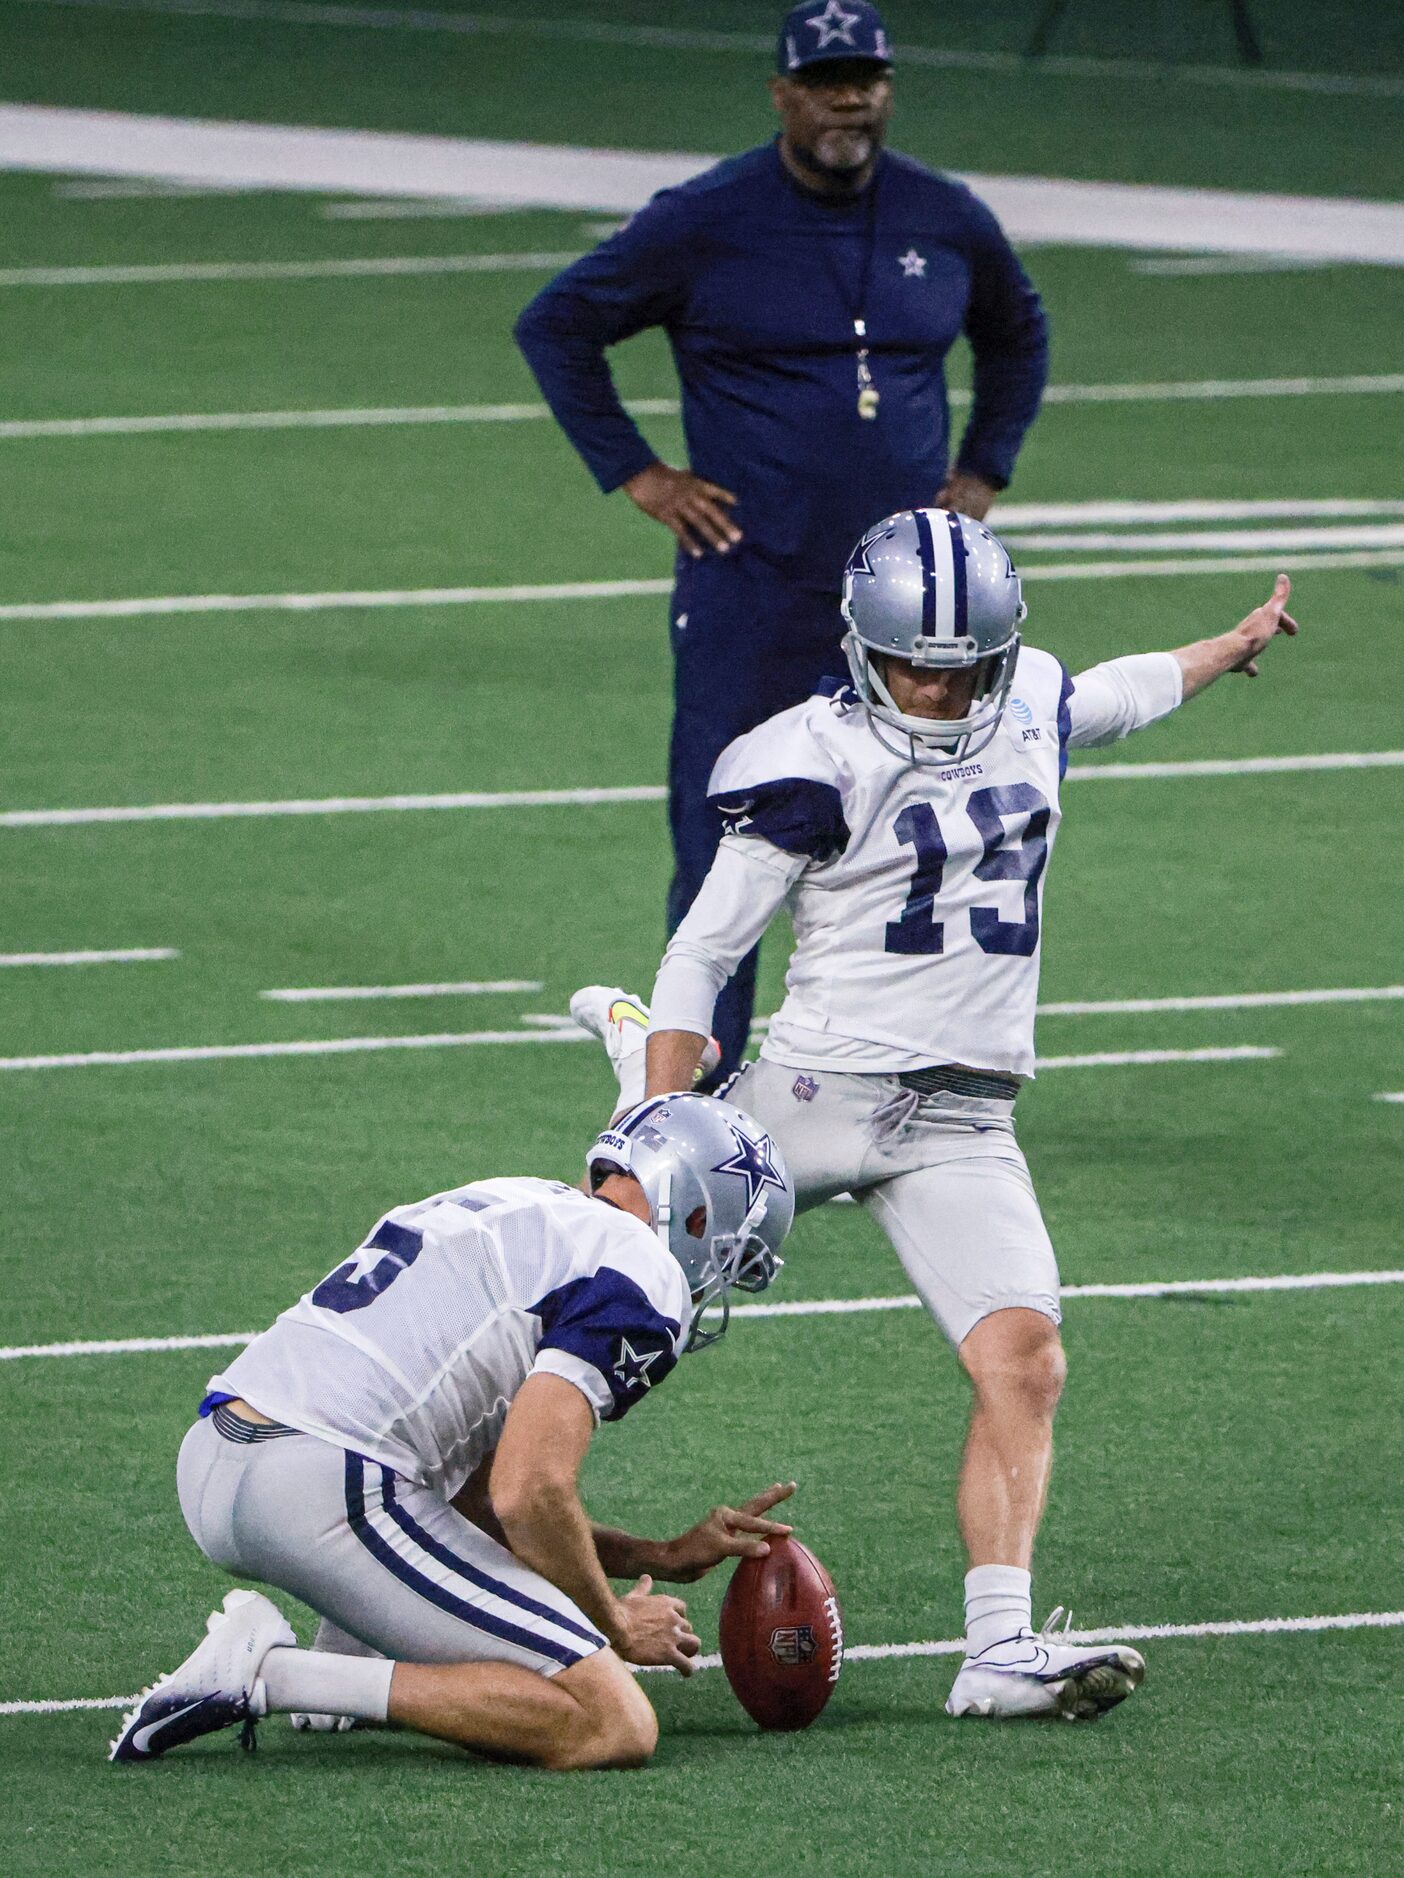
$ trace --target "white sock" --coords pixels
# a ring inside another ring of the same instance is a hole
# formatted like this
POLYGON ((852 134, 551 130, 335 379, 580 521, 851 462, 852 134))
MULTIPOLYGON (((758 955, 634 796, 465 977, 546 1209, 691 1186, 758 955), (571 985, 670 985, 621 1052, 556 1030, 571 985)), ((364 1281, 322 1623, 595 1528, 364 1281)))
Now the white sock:
POLYGON ((320 1620, 311 1646, 313 1650, 349 1656, 378 1658, 383 1654, 341 1628, 324 1615, 320 1620))
POLYGON ((966 1645, 967 1656, 976 1656, 993 1644, 1031 1629, 1031 1573, 1027 1570, 1009 1565, 990 1564, 973 1567, 965 1576, 966 1645))
POLYGON ((364 1721, 383 1722, 387 1719, 391 1677, 396 1665, 382 1657, 359 1657, 275 1646, 265 1656, 252 1705, 256 1713, 300 1712, 349 1716, 364 1721))
POLYGON ((619 1104, 615 1114, 621 1114, 636 1106, 644 1100, 646 1081, 646 1054, 644 1049, 638 1049, 622 1059, 616 1067, 619 1089, 619 1104))

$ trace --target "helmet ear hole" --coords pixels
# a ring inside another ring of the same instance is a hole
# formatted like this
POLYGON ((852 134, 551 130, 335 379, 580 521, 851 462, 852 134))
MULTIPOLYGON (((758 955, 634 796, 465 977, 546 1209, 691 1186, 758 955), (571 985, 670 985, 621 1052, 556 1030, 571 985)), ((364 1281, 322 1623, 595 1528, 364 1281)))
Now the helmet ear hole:
POLYGON ((707 1210, 705 1205, 698 1205, 688 1215, 685 1224, 686 1231, 690 1237, 700 1240, 704 1235, 707 1221, 707 1210))

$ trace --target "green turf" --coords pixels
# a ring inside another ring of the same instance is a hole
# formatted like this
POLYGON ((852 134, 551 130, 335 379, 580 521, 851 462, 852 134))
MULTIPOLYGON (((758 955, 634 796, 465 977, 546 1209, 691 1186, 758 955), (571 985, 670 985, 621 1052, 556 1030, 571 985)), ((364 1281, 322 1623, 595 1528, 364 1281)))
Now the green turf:
MULTIPOLYGON (((0 1717, 7 1872, 514 1872, 749 1871, 780 1862, 821 1873, 1383 1873, 1399 1861, 1399 1630, 1151 1643, 1143 1694, 1098 1730, 956 1730, 939 1714, 951 1661, 854 1662, 813 1734, 760 1738, 712 1672, 690 1687, 655 1678, 664 1742, 648 1773, 563 1781, 487 1767, 405 1736, 307 1740, 273 1724, 252 1763, 222 1740, 127 1775, 101 1763, 110 1716, 0 1717)), ((0 970, 0 1055, 520 1027, 599 975, 646 987, 658 954, 667 853, 661 806, 647 804, 1 831, 0 951, 170 944, 179 961, 78 971, 0 970), (259 1000, 273 986, 540 979, 540 993, 297 1008, 259 1000)), ((554 1043, 283 1060, 0 1073, 5 1343, 252 1330, 340 1257, 386 1204, 488 1172, 572 1173, 611 1090, 594 1049, 554 1043)), ((615 601, 4 624, 4 808, 656 783, 664 772, 669 687, 662 597, 615 601)), ((1180 1623, 1398 1608, 1397 1288, 1067 1304, 1071 1381, 1035 1592, 1088 1623, 1180 1623)), ((600 499, 551 425, 1 441, 0 602, 665 576, 668 540, 623 501, 600 499)), ((1021 1134, 1070 1284, 1397 1267, 1400 1141, 1398 1004, 1044 1019, 1043 1054, 1247 1043, 1281 1049, 1272 1061, 1049 1071, 1021 1101, 1021 1134)), ((922 1312, 744 1322, 597 1448, 588 1487, 599 1513, 658 1532, 782 1472, 799 1477, 802 1527, 836 1574, 854 1643, 948 1639, 961 1624, 952 1499, 964 1397, 956 1370, 922 1312)), ((1394 983, 1402 933, 1388 856, 1404 811, 1398 770, 1071 784, 1047 900, 1048 1000, 1394 983)), ((469 41, 11 5, 0 22, 8 99, 722 151, 765 134, 760 60, 563 44, 528 32, 469 41)), ((520 402, 537 396, 507 329, 545 272, 398 280, 1 290, 0 419, 359 405, 520 402)), ((0 1700, 123 1695, 183 1654, 224 1585, 184 1538, 173 1494, 172 1453, 218 1352, 7 1361, 0 1700)), ((1399 190, 1399 101, 969 70, 904 74, 898 143, 969 168, 1389 195, 1399 190)), ((1401 353, 1397 275, 1388 269, 1151 280, 1117 254, 1046 248, 1028 258, 1050 306, 1060 384, 1389 372, 1401 353)), ((1398 497, 1397 396, 1049 406, 1020 464, 1017 499, 1398 497)), ((0 176, 0 266, 580 249, 592 238, 574 214, 347 224, 297 195, 85 203, 54 195, 51 178, 0 176)), ((1296 577, 1303 639, 1129 747, 1079 763, 1398 748, 1398 574, 1314 569, 1296 577)), ((1251 573, 1030 584, 1030 637, 1079 665, 1220 630, 1262 596, 1266 577, 1251 573)), ((909 1281, 857 1209, 829 1206, 798 1225, 780 1296, 815 1299, 899 1295, 909 1281)), ((1067 53, 1224 59, 1227 8, 1159 9, 1149 23, 1090 0, 1065 22, 1067 53)), ((1375 17, 1346 42, 1335 11, 1291 4, 1261 23, 1279 64, 1404 71, 1375 17)), ((898 1, 893 26, 923 43, 1016 47, 1032 8, 1010 3, 941 21, 898 1)), ((630 396, 673 395, 667 350, 652 336, 616 355, 630 396)), ((690 23, 754 31, 762 8, 708 0, 690 23)), ((784 947, 769 945, 761 1008, 778 1001, 784 947)), ((710 1644, 720 1585, 692 1600, 710 1644)), ((593 0, 553 0, 552 17, 597 18, 593 0)), ((675 419, 648 419, 660 449, 681 448, 675 419)), ((635 0, 614 21, 660 17, 635 0)))

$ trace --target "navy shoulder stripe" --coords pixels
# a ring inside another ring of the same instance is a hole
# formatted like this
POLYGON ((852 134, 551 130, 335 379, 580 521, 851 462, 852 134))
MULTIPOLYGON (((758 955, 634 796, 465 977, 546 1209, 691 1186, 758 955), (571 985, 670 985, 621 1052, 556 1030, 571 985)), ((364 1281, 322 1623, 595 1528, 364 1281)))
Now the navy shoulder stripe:
POLYGON ((757 833, 785 852, 823 862, 845 852, 850 836, 838 787, 801 776, 773 780, 709 796, 709 803, 720 811, 727 833, 757 833))

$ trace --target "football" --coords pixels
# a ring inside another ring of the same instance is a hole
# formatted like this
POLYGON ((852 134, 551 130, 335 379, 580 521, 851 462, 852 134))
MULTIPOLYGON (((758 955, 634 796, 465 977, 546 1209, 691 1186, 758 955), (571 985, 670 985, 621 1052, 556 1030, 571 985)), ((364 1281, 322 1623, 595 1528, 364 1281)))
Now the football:
POLYGON ((813 1723, 827 1703, 840 1674, 844 1652, 841 1613, 832 1580, 815 1555, 794 1538, 771 1540, 767 1557, 742 1559, 731 1580, 720 1611, 720 1646, 723 1665, 732 1689, 742 1707, 763 1730, 799 1731, 813 1723))

